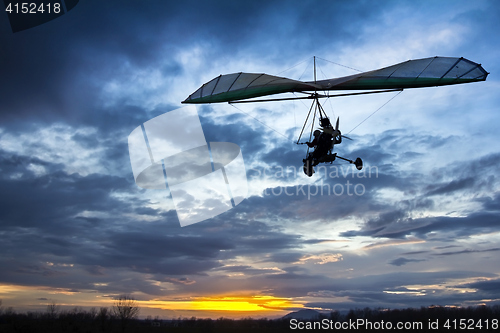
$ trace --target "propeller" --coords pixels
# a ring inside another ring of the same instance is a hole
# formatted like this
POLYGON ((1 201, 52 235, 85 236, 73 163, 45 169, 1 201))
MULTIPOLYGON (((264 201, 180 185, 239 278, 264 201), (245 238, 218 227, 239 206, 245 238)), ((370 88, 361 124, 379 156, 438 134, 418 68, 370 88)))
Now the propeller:
POLYGON ((339 129, 339 117, 338 117, 336 122, 335 131, 337 131, 341 137, 349 140, 353 141, 353 139, 347 136, 343 135, 341 135, 341 133, 339 129))

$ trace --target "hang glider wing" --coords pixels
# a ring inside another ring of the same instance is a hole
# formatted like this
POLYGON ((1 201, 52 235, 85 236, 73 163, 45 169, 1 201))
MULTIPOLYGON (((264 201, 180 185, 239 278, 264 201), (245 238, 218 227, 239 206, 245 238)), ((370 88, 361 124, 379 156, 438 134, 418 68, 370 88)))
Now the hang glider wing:
POLYGON ((319 89, 320 86, 310 83, 264 74, 242 73, 232 73, 234 74, 221 75, 206 83, 181 103, 190 103, 197 104, 206 103, 229 102, 239 100, 282 93, 298 91, 313 91, 319 89))
POLYGON ((401 89, 449 85, 473 82, 486 80, 488 73, 483 69, 481 65, 463 58, 439 57, 434 57, 415 60, 411 60, 388 67, 372 71, 362 73, 340 78, 317 81, 316 83, 322 87, 320 90, 362 90, 385 89, 401 89))
POLYGON ((223 75, 217 77, 205 84, 187 98, 183 103, 192 103, 196 104, 205 103, 230 102, 257 97, 289 92, 312 92, 330 90, 366 90, 389 89, 401 89, 459 84, 486 80, 488 74, 480 65, 464 58, 434 57, 415 60, 411 60, 391 66, 385 68, 344 77, 311 82, 305 82, 263 74, 238 73, 223 75))

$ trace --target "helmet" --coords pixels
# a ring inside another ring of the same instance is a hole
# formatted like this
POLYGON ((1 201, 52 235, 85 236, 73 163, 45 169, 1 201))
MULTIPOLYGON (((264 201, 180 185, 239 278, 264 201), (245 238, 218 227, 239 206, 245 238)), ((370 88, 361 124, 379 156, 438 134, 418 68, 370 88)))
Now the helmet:
POLYGON ((328 117, 326 117, 321 119, 320 120, 320 126, 323 127, 332 127, 331 123, 328 117))
POLYGON ((322 133, 321 132, 320 130, 315 130, 313 134, 315 138, 316 137, 318 136, 322 133))

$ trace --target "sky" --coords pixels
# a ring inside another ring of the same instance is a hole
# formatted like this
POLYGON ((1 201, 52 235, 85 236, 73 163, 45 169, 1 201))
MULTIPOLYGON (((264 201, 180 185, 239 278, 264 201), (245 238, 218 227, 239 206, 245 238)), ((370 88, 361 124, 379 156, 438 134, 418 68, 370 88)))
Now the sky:
POLYGON ((62 17, 31 29, 12 34, 7 15, 0 15, 0 296, 3 308, 12 307, 18 312, 42 311, 53 301, 62 308, 112 306, 114 297, 126 293, 138 300, 142 316, 215 318, 222 317, 277 317, 302 308, 345 311, 356 308, 400 308, 430 306, 465 306, 500 304, 500 159, 499 106, 500 3, 496 1, 162 1, 84 0, 62 17), (300 80, 313 80, 313 56, 316 60, 318 79, 337 77, 392 65, 406 60, 438 56, 463 57, 481 64, 490 74, 485 82, 363 96, 332 98, 323 103, 332 120, 340 116, 340 130, 353 139, 334 148, 341 157, 362 158, 366 166, 361 173, 345 162, 327 165, 310 178, 301 173, 306 146, 295 144, 310 106, 309 101, 197 105, 206 141, 234 142, 242 149, 249 194, 239 205, 218 216, 181 228, 169 190, 145 190, 135 185, 127 144, 128 135, 145 121, 182 107, 181 101, 217 75, 238 72, 265 73, 300 80))

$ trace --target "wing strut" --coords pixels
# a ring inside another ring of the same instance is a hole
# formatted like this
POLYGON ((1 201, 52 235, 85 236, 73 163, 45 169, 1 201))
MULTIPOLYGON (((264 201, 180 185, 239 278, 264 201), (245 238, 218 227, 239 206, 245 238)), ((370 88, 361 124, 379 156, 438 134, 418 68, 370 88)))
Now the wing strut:
POLYGON ((311 99, 324 98, 328 98, 359 95, 372 94, 389 92, 402 91, 405 89, 399 88, 397 89, 393 89, 373 91, 353 93, 338 94, 332 95, 328 95, 313 93, 308 96, 304 97, 276 98, 278 99, 265 99, 247 100, 231 101, 227 103, 229 104, 243 103, 266 102, 282 101, 295 100, 311 99))

